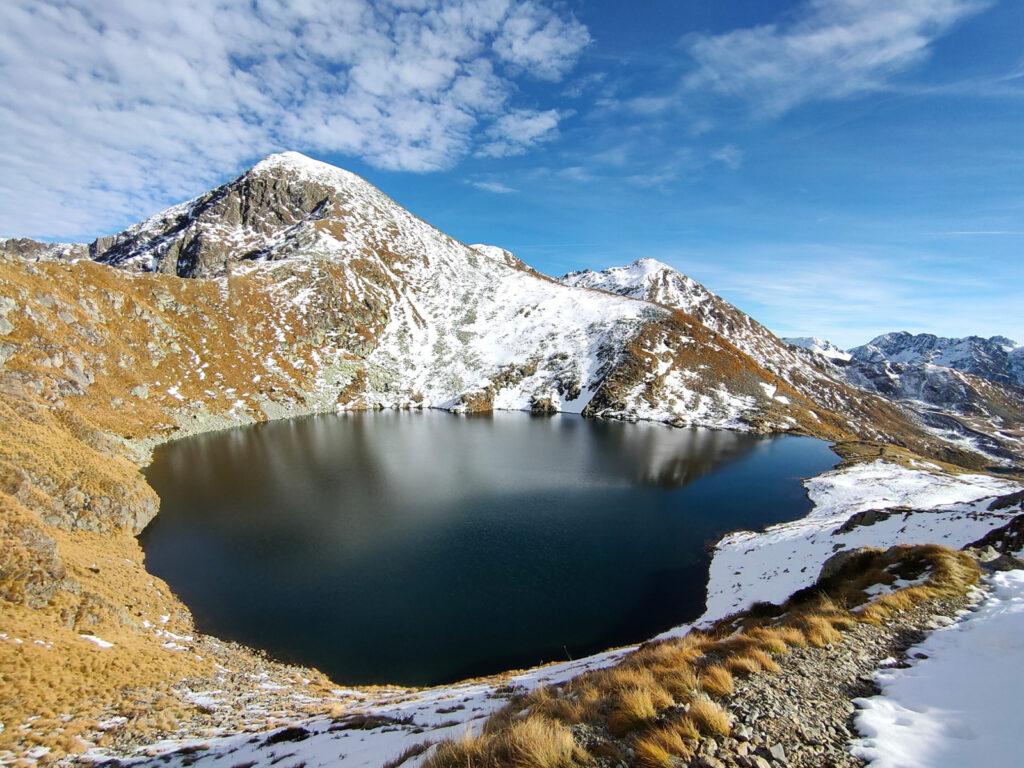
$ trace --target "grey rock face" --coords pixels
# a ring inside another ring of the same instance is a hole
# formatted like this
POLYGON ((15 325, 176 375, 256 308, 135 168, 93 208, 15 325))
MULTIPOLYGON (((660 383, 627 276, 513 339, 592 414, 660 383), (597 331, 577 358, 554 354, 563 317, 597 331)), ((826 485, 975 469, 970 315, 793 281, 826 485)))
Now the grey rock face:
POLYGON ((345 203, 335 189, 302 177, 282 165, 277 168, 255 169, 185 205, 169 209, 164 218, 152 220, 114 236, 98 239, 89 248, 95 259, 106 264, 197 278, 219 277, 228 273, 231 262, 276 257, 301 248, 304 234, 298 225, 338 214, 345 203))
POLYGON ((0 253, 4 253, 30 261, 56 261, 69 260, 89 257, 88 245, 77 243, 48 243, 26 238, 12 238, 0 241, 0 253))

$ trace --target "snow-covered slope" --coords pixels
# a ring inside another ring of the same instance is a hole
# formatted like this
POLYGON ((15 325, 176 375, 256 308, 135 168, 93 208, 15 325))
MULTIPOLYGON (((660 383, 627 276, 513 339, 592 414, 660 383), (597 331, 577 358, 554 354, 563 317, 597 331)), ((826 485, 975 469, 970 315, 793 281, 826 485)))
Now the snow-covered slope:
POLYGON ((586 270, 567 274, 560 279, 568 285, 588 288, 649 301, 686 312, 698 320, 706 327, 720 334, 767 369, 791 383, 807 384, 832 382, 801 353, 791 348, 762 325, 691 278, 656 260, 645 257, 627 266, 597 271, 586 270))
POLYGON ((708 311, 700 312, 701 308, 722 301, 703 286, 691 278, 678 272, 668 265, 652 258, 641 258, 624 267, 614 267, 600 271, 585 270, 566 274, 561 279, 566 284, 598 289, 666 305, 699 315, 707 315, 708 311))
POLYGON ((897 544, 937 543, 957 549, 1006 524, 1020 509, 987 509, 994 497, 1019 491, 1019 483, 983 475, 951 474, 924 463, 912 468, 884 461, 876 461, 830 471, 804 482, 815 508, 803 519, 770 527, 762 532, 740 532, 728 535, 717 544, 710 571, 706 620, 714 620, 745 608, 758 601, 780 602, 797 590, 815 583, 821 565, 838 550, 870 546, 885 548, 897 544))
POLYGON ((852 356, 850 353, 843 350, 828 340, 816 337, 787 337, 782 340, 793 346, 808 350, 834 361, 846 362, 850 360, 852 356))
POLYGON ((970 765, 1005 766, 1021 764, 1020 733, 1020 696, 1024 683, 1024 570, 994 574, 987 583, 987 592, 973 612, 965 612, 958 622, 937 629, 926 640, 908 652, 912 665, 881 670, 875 677, 883 693, 856 701, 860 708, 855 724, 863 737, 855 741, 854 753, 875 768, 957 768, 970 765))

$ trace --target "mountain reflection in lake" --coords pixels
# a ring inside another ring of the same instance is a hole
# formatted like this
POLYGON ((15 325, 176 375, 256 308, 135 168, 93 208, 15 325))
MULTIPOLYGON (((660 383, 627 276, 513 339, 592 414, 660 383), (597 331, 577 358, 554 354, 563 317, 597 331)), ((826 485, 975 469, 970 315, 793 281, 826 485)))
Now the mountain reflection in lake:
POLYGON ((767 438, 733 432, 671 429, 663 426, 508 413, 463 418, 440 412, 384 413, 306 417, 211 433, 160 447, 146 477, 161 496, 161 513, 142 535, 149 570, 166 580, 192 610, 199 629, 270 651, 281 658, 316 666, 342 683, 435 683, 573 656, 643 639, 702 612, 710 543, 730 529, 759 527, 804 515, 810 507, 799 480, 830 468, 836 459, 825 443, 802 437, 767 438))

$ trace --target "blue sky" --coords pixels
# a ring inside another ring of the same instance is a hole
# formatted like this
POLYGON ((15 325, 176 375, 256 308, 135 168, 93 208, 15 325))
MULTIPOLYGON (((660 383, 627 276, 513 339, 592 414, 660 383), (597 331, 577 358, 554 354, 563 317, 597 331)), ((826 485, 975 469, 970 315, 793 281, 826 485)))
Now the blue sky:
POLYGON ((1024 255, 1024 4, 1011 0, 815 0, 800 2, 512 2, 497 0, 305 3, 304 11, 282 2, 189 4, 171 10, 156 2, 15 2, 0 9, 0 159, 11 172, 0 183, 0 234, 83 240, 118 228, 234 175, 264 153, 288 147, 349 168, 372 181, 417 214, 462 240, 503 245, 548 274, 620 264, 645 256, 658 258, 701 281, 783 335, 824 335, 846 347, 895 328, 952 335, 1003 333, 1024 342, 1021 302, 1024 255))

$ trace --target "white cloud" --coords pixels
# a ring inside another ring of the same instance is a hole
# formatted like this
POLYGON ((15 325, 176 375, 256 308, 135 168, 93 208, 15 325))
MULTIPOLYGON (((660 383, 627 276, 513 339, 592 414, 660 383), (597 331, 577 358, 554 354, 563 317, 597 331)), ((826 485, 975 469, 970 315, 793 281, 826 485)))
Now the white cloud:
POLYGON ((449 167, 482 143, 512 155, 557 134, 557 113, 516 110, 510 103, 517 76, 558 79, 570 68, 590 38, 583 25, 532 0, 517 4, 511 0, 305 0, 299 4, 280 0, 179 0, 8 0, 0 4, 0 149, 0 233, 45 236, 78 235, 129 222, 164 205, 194 195, 263 153, 283 148, 353 155, 381 168, 426 172, 449 167), (523 115, 555 123, 530 135, 523 115))
POLYGON ((809 0, 799 13, 785 22, 735 30, 720 35, 692 37, 686 45, 698 67, 684 79, 689 89, 705 89, 748 101, 757 112, 768 115, 779 114, 808 100, 841 98, 883 88, 892 77, 926 58, 933 41, 961 19, 986 7, 990 3, 976 0, 809 0))
POLYGON ((586 27, 573 18, 563 19, 547 8, 535 2, 528 1, 521 4, 512 11, 494 45, 495 50, 504 61, 532 72, 537 77, 548 80, 559 80, 571 67, 580 51, 592 40, 586 27))
POLYGON ((509 194, 517 191, 513 188, 499 181, 475 180, 466 182, 470 185, 478 189, 498 194, 509 194))
POLYGON ((561 119, 567 115, 553 109, 544 111, 521 109, 500 116, 487 130, 486 135, 490 140, 481 147, 477 154, 486 157, 504 157, 523 154, 532 146, 554 139, 558 134, 558 126, 561 119))

